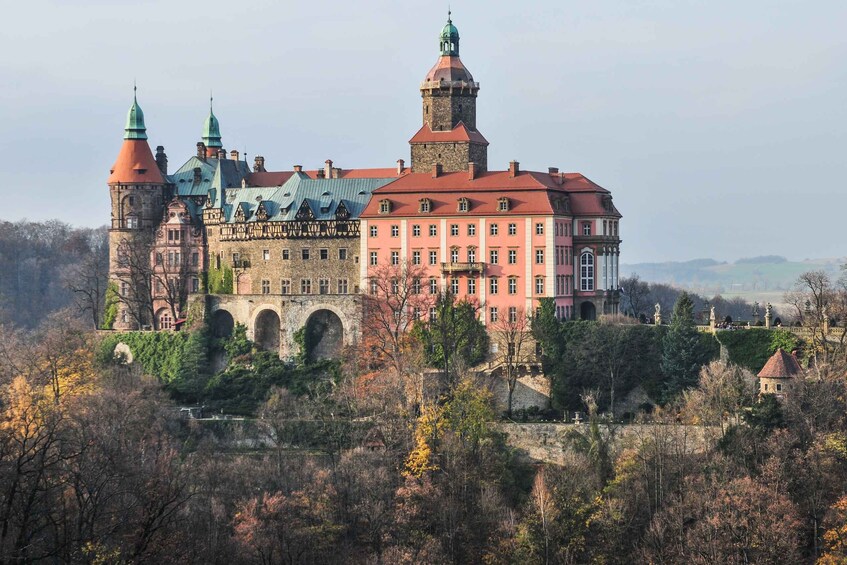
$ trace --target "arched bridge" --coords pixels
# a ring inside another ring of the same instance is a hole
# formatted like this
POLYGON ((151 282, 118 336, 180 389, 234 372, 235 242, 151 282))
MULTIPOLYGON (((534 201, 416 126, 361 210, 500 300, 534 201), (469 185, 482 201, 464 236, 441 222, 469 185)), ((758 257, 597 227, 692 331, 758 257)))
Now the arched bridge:
POLYGON ((338 357, 343 347, 355 343, 360 336, 361 298, 355 295, 277 295, 260 294, 256 295, 197 295, 191 298, 202 302, 213 333, 217 337, 230 336, 237 322, 247 327, 247 336, 263 349, 278 351, 281 358, 292 358, 300 353, 300 347, 295 340, 294 333, 305 327, 305 340, 309 355, 313 359, 338 357))

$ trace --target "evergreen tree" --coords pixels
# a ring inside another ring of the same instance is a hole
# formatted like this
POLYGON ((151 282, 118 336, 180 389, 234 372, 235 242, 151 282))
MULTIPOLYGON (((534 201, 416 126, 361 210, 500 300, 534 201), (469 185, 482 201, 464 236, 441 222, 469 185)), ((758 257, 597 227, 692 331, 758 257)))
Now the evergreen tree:
POLYGON ((688 293, 682 292, 675 303, 669 330, 663 341, 663 350, 661 368, 665 378, 665 389, 664 399, 665 403, 686 388, 696 386, 702 359, 701 343, 693 318, 694 305, 688 293))

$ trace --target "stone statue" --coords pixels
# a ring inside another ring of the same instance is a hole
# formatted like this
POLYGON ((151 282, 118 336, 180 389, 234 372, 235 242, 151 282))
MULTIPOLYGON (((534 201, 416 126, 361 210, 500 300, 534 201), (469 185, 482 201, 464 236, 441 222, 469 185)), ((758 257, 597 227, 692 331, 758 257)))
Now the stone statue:
POLYGON ((657 325, 661 325, 662 321, 661 314, 661 307, 659 303, 656 303, 655 306, 654 319, 654 323, 657 325))
POLYGON ((713 306, 711 306, 710 311, 710 316, 709 318, 710 322, 714 322, 716 319, 715 307, 713 306))
POLYGON ((769 329, 771 328, 772 318, 772 305, 769 303, 766 304, 765 313, 765 327, 769 329))

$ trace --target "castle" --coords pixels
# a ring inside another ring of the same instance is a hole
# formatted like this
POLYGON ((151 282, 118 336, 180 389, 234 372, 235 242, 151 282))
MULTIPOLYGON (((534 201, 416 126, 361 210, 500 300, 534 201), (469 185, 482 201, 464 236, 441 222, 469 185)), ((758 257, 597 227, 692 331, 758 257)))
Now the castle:
POLYGON ((342 345, 355 341, 360 331, 361 295, 372 291, 371 272, 381 265, 414 265, 422 275, 415 280, 415 293, 436 295, 444 291, 478 300, 482 322, 489 325, 518 311, 533 312, 540 298, 553 298, 560 319, 587 319, 618 312, 619 215, 610 192, 578 173, 526 171, 514 160, 505 170, 489 170, 486 139, 477 127, 476 104, 480 87, 459 57, 459 32, 449 18, 439 37, 439 57, 420 85, 423 125, 412 137, 410 167, 401 158, 394 167, 375 169, 341 169, 330 160, 314 171, 295 165, 288 171, 267 171, 264 158, 256 156, 251 167, 238 151, 225 152, 219 121, 210 108, 195 154, 170 175, 163 146, 150 150, 143 113, 135 98, 127 118, 123 143, 108 180, 111 198, 110 275, 119 300, 115 329, 175 329, 184 320, 190 303, 200 303, 218 335, 228 335, 236 321, 246 325, 250 336, 261 346, 288 356, 296 352, 294 331, 309 325, 320 328, 315 345, 319 355, 334 355, 342 345))

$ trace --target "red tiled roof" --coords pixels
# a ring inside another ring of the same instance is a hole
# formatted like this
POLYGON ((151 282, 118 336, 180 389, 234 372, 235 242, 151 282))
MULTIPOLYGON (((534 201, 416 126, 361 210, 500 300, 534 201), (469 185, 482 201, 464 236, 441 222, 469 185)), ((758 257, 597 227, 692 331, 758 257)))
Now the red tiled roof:
POLYGON ((555 192, 568 194, 573 215, 608 215, 621 216, 616 210, 608 211, 604 208, 602 198, 609 192, 578 173, 552 174, 524 170, 512 178, 509 171, 494 171, 480 173, 471 181, 467 171, 444 173, 433 179, 432 173, 410 173, 376 190, 370 202, 363 212, 361 217, 379 217, 379 201, 385 198, 392 202, 392 216, 418 216, 419 199, 426 195, 432 200, 431 215, 508 215, 551 214, 553 210, 549 194, 555 192), (468 213, 457 212, 457 200, 461 196, 470 200, 470 209, 468 213), (504 196, 510 198, 510 208, 508 212, 499 212, 498 199, 504 196))
POLYGON ((426 81, 431 81, 438 82, 442 80, 447 81, 458 81, 473 82, 473 77, 458 56, 441 56, 433 67, 430 69, 425 78, 426 81))
POLYGON ((146 140, 138 139, 125 139, 116 161, 112 167, 107 183, 151 183, 164 184, 164 179, 146 140))
POLYGON ((490 144, 482 134, 476 131, 469 130, 461 121, 452 130, 440 131, 433 131, 427 123, 410 139, 409 143, 426 143, 449 142, 465 142, 469 141, 486 145, 490 144))
POLYGON ((774 353, 766 363, 758 375, 759 377, 770 378, 789 378, 800 373, 801 368, 797 360, 794 356, 787 353, 781 348, 774 353))

